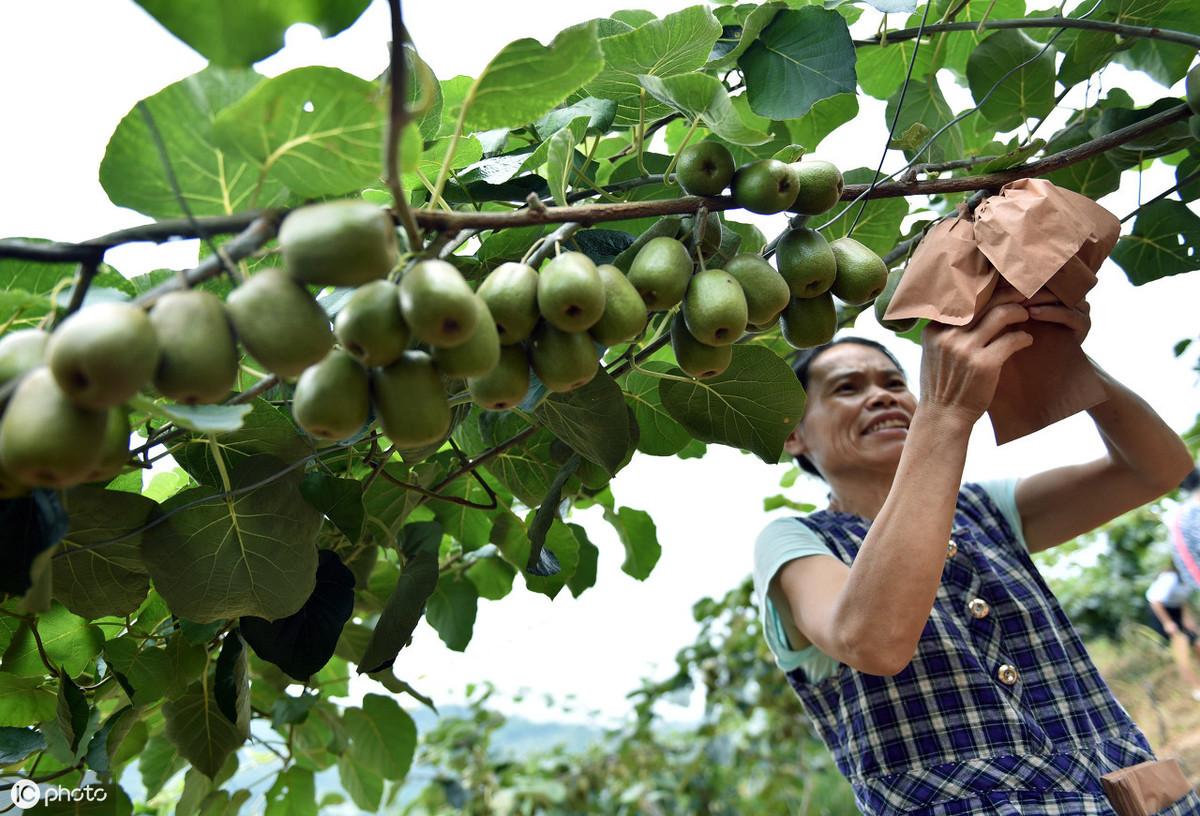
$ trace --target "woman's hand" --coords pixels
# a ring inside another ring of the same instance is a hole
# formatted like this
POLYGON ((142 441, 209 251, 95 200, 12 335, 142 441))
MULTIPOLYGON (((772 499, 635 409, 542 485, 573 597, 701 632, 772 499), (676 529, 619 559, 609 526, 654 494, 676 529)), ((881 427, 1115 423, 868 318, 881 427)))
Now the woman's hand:
POLYGON ((959 415, 973 424, 988 408, 993 398, 1003 364, 1015 353, 1033 343, 1031 334, 1013 327, 1029 320, 1029 311, 1020 303, 1025 299, 1016 289, 1005 287, 996 291, 992 298, 971 323, 960 327, 930 322, 922 332, 923 348, 920 401, 922 406, 959 415))
POLYGON ((1071 329, 1077 343, 1081 345, 1091 328, 1090 305, 1085 298, 1074 306, 1067 306, 1056 300, 1049 302, 1039 302, 1036 294, 1026 306, 1030 319, 1051 323, 1057 323, 1071 329))

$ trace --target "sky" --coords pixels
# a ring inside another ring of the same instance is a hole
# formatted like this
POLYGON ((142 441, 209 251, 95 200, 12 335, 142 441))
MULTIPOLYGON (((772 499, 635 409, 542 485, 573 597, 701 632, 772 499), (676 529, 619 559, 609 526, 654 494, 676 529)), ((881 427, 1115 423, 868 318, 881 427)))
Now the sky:
MULTIPOLYGON (((487 679, 500 690, 491 702, 502 710, 536 718, 613 723, 631 709, 626 696, 645 677, 661 678, 673 669, 673 655, 695 637, 692 604, 706 596, 720 596, 750 573, 754 537, 772 517, 762 511, 762 498, 781 492, 823 507, 825 490, 805 478, 783 492, 778 481, 788 470, 731 449, 712 445, 701 461, 637 456, 612 484, 617 503, 648 511, 656 522, 663 555, 653 574, 642 583, 620 572, 623 550, 615 535, 593 510, 574 514, 601 550, 597 585, 577 600, 564 593, 554 602, 520 587, 499 603, 481 599, 473 640, 464 653, 450 652, 425 623, 397 662, 395 673, 440 702, 460 700, 466 683, 487 679), (544 694, 558 701, 548 709, 544 694)), ((0 61, 6 81, 0 93, 7 125, 0 129, 0 234, 77 241, 147 221, 145 216, 110 204, 96 176, 110 133, 138 100, 204 67, 204 60, 128 1, 43 0, 37 3, 5 4, 0 12, 0 61)), ((1170 353, 1175 342, 1199 329, 1200 274, 1184 275, 1133 288, 1118 268, 1107 262, 1091 295, 1093 327, 1083 349, 1107 371, 1145 399, 1177 433, 1188 429, 1200 408, 1194 349, 1177 360, 1170 353)), ((558 0, 506 0, 504 4, 466 0, 424 0, 404 4, 410 36, 439 79, 477 74, 506 43, 528 35, 547 43, 561 28, 626 7, 647 8, 660 16, 695 3, 672 0, 562 2, 558 0)), ((1105 450, 1089 418, 1081 414, 998 449, 986 418, 977 425, 970 442, 965 479, 1020 476, 1097 457, 1105 450)), ((378 75, 386 65, 387 4, 377 0, 350 30, 326 41, 307 26, 293 28, 286 49, 257 66, 269 76, 303 65, 333 65, 368 79, 378 75)), ((881 102, 863 96, 859 117, 827 138, 815 155, 846 168, 877 162, 886 136, 881 102)), ((112 250, 106 260, 130 277, 158 267, 185 268, 196 262, 196 241, 161 246, 133 245, 112 250)), ((880 329, 868 313, 851 333, 883 341, 895 351, 916 386, 920 367, 920 348, 880 329)), ((1122 86, 1142 105, 1167 93, 1142 76, 1113 65, 1105 75, 1106 87, 1122 86)), ((1127 172, 1123 188, 1100 202, 1121 217, 1138 204, 1136 179, 1127 172)), ((1142 177, 1143 201, 1174 184, 1172 171, 1157 165, 1142 177)), ((754 221, 771 237, 784 227, 784 219, 739 213, 736 220, 754 221)), ((662 709, 670 719, 689 719, 700 714, 696 698, 689 705, 662 709)), ((971 101, 967 89, 941 83, 957 110, 971 101)), ((365 680, 354 688, 355 695, 382 689, 365 680)), ((902 165, 903 157, 892 151, 884 172, 902 165)), ((1065 99, 1066 105, 1083 105, 1081 87, 1065 99)), ((855 27, 875 31, 871 14, 855 27)))

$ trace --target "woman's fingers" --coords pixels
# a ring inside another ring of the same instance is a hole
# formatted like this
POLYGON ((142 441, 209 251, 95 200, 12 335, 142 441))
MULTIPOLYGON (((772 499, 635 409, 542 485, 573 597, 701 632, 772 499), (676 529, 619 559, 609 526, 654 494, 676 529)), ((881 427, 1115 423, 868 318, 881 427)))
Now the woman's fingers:
POLYGON ((1030 319, 1050 323, 1055 323, 1065 326, 1071 330, 1078 341, 1082 342, 1090 330, 1091 322, 1086 301, 1082 301, 1081 307, 1068 307, 1061 305, 1043 305, 1033 306, 1028 309, 1030 319))
POLYGON ((1029 332, 1018 330, 1013 330, 1003 333, 999 338, 988 344, 983 353, 988 358, 990 363, 998 369, 1015 353, 1033 344, 1033 337, 1029 332))
POLYGON ((1029 313, 1027 309, 1017 303, 1005 303, 991 307, 978 324, 965 332, 981 346, 986 346, 1012 325, 1029 320, 1029 313))

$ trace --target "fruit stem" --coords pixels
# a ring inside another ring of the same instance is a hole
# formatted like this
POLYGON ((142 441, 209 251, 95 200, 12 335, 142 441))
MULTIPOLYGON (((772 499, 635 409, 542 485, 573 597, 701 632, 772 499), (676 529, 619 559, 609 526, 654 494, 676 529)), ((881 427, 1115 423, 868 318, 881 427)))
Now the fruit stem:
POLYGON ((639 95, 639 123, 637 132, 636 147, 636 163, 640 173, 644 176, 648 174, 643 161, 643 151, 646 125, 645 122, 645 105, 646 91, 643 87, 639 95))
POLYGON ((689 143, 697 128, 700 121, 698 116, 692 123, 681 143, 676 150, 663 174, 663 183, 668 185, 671 184, 671 175, 676 165, 679 155, 689 143))
POLYGON ((628 359, 632 370, 636 372, 655 379, 675 381, 690 385, 694 385, 696 381, 691 378, 675 375, 664 372, 659 372, 644 368, 638 364, 635 355, 630 355, 628 359))

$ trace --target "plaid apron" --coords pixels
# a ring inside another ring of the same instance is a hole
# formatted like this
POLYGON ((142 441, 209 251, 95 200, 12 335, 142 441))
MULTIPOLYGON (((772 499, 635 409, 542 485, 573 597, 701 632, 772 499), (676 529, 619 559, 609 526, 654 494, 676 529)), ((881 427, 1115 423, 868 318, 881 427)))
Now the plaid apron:
MULTIPOLYGON (((966 483, 960 491, 941 585, 911 664, 893 678, 868 675, 841 664, 831 676, 811 683, 801 668, 788 672, 788 679, 855 792, 857 804, 865 814, 1080 816, 1114 813, 1102 791, 1100 775, 1153 758, 1149 743, 1102 680, 1074 629, 1000 511, 980 486, 966 483)), ((821 510, 799 520, 820 536, 834 555, 849 565, 857 553, 870 524, 857 515, 821 510)), ((1171 816, 1200 813, 1200 798, 1194 793, 1161 813, 1171 816)))

